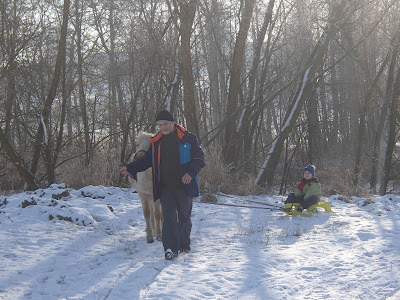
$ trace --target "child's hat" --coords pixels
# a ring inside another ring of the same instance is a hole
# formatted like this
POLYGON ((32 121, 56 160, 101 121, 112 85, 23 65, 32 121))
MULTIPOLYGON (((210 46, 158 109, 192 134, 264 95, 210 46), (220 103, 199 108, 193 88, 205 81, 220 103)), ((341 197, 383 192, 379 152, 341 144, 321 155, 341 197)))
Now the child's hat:
POLYGON ((316 169, 314 165, 308 164, 310 165, 308 165, 304 168, 303 173, 303 175, 305 171, 307 171, 311 173, 314 178, 315 174, 315 169, 316 169))

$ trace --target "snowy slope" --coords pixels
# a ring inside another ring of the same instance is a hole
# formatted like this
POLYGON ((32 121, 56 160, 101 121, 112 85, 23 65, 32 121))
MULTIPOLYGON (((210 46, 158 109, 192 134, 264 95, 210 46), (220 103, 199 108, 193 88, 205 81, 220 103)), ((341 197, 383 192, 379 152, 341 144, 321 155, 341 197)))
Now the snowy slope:
MULTIPOLYGON (((79 190, 69 189, 61 184, 42 190, 0 197, 0 299, 211 299, 400 299, 400 197, 389 195, 372 199, 375 203, 367 205, 366 199, 354 198, 350 204, 333 197, 328 198, 336 214, 320 213, 310 218, 288 216, 277 210, 232 207, 195 202, 193 207, 192 252, 181 255, 173 261, 163 259, 163 249, 160 242, 146 243, 142 211, 137 194, 110 187, 89 186, 79 190)), ((247 199, 282 206, 283 197, 272 196, 244 197, 224 195, 219 197, 220 203, 267 207, 244 201, 247 199)))

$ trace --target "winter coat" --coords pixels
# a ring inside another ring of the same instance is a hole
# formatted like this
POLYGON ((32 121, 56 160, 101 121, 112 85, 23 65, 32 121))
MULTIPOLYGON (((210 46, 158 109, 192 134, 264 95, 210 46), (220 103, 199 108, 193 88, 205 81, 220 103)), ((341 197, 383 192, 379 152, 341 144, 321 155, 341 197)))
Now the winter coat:
POLYGON ((295 196, 299 196, 305 198, 303 199, 307 199, 311 196, 317 196, 319 202, 321 196, 322 196, 321 186, 317 179, 314 177, 308 181, 303 178, 299 185, 297 187, 295 194, 295 196))
MULTIPOLYGON (((188 184, 185 184, 185 191, 189 197, 199 197, 198 175, 201 169, 205 166, 204 155, 203 151, 195 135, 180 125, 176 124, 175 125, 178 137, 178 143, 177 143, 180 166, 181 177, 187 173, 192 177, 192 181, 188 184)), ((142 158, 126 165, 128 172, 136 179, 137 172, 142 172, 151 167, 153 168, 152 176, 153 180, 153 194, 154 202, 160 198, 160 147, 162 143, 163 133, 159 132, 155 136, 151 138, 151 146, 142 158)))

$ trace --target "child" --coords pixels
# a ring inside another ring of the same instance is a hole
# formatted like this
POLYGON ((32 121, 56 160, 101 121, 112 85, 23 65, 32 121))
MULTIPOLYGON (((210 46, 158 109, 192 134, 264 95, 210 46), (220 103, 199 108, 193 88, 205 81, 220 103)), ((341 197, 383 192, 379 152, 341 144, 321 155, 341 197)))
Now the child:
POLYGON ((297 186, 296 192, 290 194, 284 204, 291 203, 301 203, 297 210, 298 212, 302 213, 304 209, 306 209, 315 204, 318 203, 322 194, 321 190, 321 186, 316 177, 315 176, 315 165, 308 165, 304 168, 303 173, 304 177, 301 181, 297 186))

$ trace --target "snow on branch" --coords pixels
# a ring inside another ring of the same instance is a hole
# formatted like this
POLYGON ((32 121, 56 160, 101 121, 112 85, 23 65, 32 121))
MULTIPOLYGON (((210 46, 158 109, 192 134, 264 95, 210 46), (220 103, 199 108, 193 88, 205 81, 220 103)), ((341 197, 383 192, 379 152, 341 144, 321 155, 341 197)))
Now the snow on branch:
MULTIPOLYGON (((284 125, 281 129, 281 134, 289 126, 293 118, 295 112, 298 106, 303 95, 304 90, 307 83, 311 67, 311 65, 305 72, 303 78, 302 85, 299 93, 297 97, 294 105, 287 120, 284 125)), ((269 151, 265 161, 257 176, 256 181, 258 183, 260 182, 262 175, 264 172, 267 166, 272 154, 274 151, 278 141, 278 140, 279 135, 274 141, 269 151)))
POLYGON ((288 118, 284 126, 282 127, 281 132, 285 130, 289 125, 292 120, 293 116, 302 97, 304 90, 308 80, 308 76, 311 68, 311 65, 305 72, 303 79, 302 86, 294 105, 288 118))
POLYGON ((40 121, 43 129, 44 139, 45 144, 48 145, 48 140, 46 127, 44 122, 42 112, 40 115, 40 121))
POLYGON ((246 111, 246 106, 242 111, 241 115, 239 119, 239 121, 237 125, 236 132, 239 132, 242 126, 243 119, 246 111))
POLYGON ((178 69, 175 74, 174 78, 172 82, 171 87, 168 94, 167 101, 167 105, 166 109, 169 111, 171 111, 171 103, 174 87, 175 83, 176 84, 178 80, 178 69))

